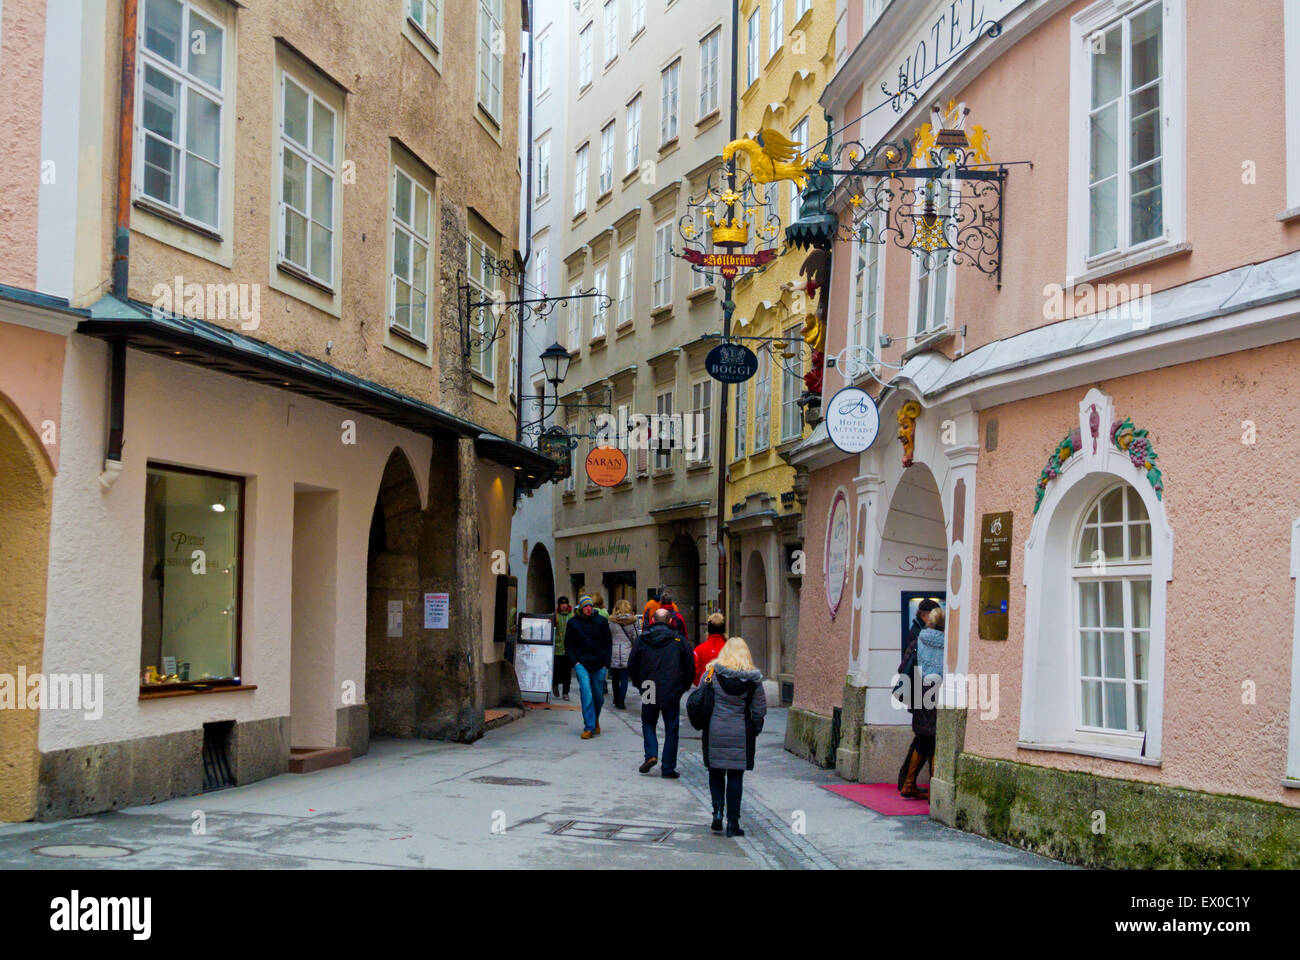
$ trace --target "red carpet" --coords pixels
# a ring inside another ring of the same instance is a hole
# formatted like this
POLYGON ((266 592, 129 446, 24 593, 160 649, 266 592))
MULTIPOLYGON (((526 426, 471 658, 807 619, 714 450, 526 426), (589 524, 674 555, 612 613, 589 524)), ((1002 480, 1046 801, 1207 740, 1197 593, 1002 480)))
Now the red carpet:
POLYGON ((825 789, 886 816, 929 815, 929 799, 905 799, 899 795, 896 784, 884 783, 875 784, 857 784, 823 785, 825 789))

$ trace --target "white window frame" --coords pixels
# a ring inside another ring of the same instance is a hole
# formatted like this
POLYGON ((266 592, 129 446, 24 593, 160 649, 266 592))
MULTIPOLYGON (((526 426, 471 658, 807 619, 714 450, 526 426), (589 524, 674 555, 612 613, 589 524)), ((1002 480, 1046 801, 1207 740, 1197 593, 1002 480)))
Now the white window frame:
POLYGON ((502 119, 502 105, 504 49, 498 54, 493 39, 495 33, 501 33, 504 38, 504 0, 479 0, 478 22, 477 99, 480 107, 499 125, 502 119))
POLYGON ((733 461, 742 459, 747 456, 748 380, 735 385, 734 407, 735 411, 733 426, 733 461))
POLYGON ((711 461, 712 453, 711 447, 712 439, 712 382, 710 378, 694 381, 691 388, 692 392, 691 410, 693 415, 702 414, 703 428, 699 447, 700 454, 699 458, 691 458, 691 462, 700 463, 707 463, 711 461))
POLYGON ((570 284, 570 299, 566 305, 568 312, 567 318, 568 324, 568 334, 566 346, 571 353, 580 350, 582 345, 583 318, 582 311, 586 300, 578 298, 583 291, 581 281, 570 284))
POLYGON ((700 41, 700 77, 699 120, 719 110, 719 71, 721 40, 721 27, 717 27, 700 41))
MULTIPOLYGON (((912 256, 909 311, 909 329, 913 335, 926 335, 953 328, 955 310, 956 266, 951 252, 936 253, 912 256), (941 296, 944 305, 942 321, 932 322, 934 305, 941 296), (942 270, 942 282, 935 280, 942 270), (922 302, 923 283, 925 296, 922 302)), ((958 202, 961 181, 941 180, 937 189, 941 191, 952 189, 950 209, 955 209, 958 202)), ((944 202, 941 192, 937 202, 941 207, 944 202)))
MULTIPOLYGON (((808 142, 810 135, 810 116, 805 116, 792 128, 791 139, 794 143, 798 144, 801 152, 805 152, 808 147, 808 142)), ((802 207, 801 192, 792 180, 790 186, 790 203, 788 223, 793 223, 800 218, 802 207)))
MULTIPOLYGON (((1092 270, 1119 269, 1128 259, 1147 258, 1174 251, 1186 241, 1186 0, 1160 0, 1164 10, 1162 30, 1162 199, 1163 235, 1136 245, 1121 244, 1117 250, 1094 257, 1089 256, 1090 203, 1089 198, 1090 164, 1091 62, 1093 38, 1117 22, 1139 13, 1148 5, 1125 0, 1101 0, 1071 18, 1071 47, 1067 259, 1067 282, 1078 282, 1092 270)), ((1121 225, 1120 241, 1127 239, 1128 223, 1126 213, 1121 225)), ((1121 140, 1127 144, 1127 127, 1121 140)))
POLYGON ((593 79, 594 39, 594 21, 590 21, 579 33, 578 42, 578 84, 580 92, 592 83, 593 79))
POLYGON ((598 182, 598 197, 604 196, 608 192, 612 191, 614 175, 615 132, 616 121, 612 119, 600 130, 600 168, 598 182))
POLYGON ((314 85, 298 79, 291 71, 281 68, 280 73, 280 135, 278 139, 278 162, 277 166, 279 265, 309 278, 314 282, 334 290, 339 248, 338 241, 341 199, 338 170, 341 147, 341 116, 336 109, 317 94, 314 85), (333 123, 332 162, 289 136, 284 129, 284 105, 289 83, 307 95, 308 140, 312 142, 316 119, 314 107, 318 105, 330 113, 333 123), (319 223, 312 217, 314 183, 313 168, 330 177, 331 193, 330 251, 328 258, 330 270, 328 277, 323 277, 313 270, 311 229, 319 223), (307 164, 305 211, 289 207, 284 195, 283 164, 286 152, 294 153, 307 164), (301 264, 289 259, 285 248, 287 216, 290 210, 307 219, 306 262, 301 264))
POLYGON ((813 0, 796 0, 795 15, 796 23, 812 6, 813 0))
MULTIPOLYGON (((594 301, 591 328, 591 338, 593 342, 606 336, 608 316, 606 311, 601 305, 601 300, 594 301)), ((609 261, 605 261, 594 270, 594 286, 596 291, 601 294, 606 294, 609 286, 608 279, 609 261)))
POLYGON ((760 72, 761 13, 760 8, 755 8, 747 20, 746 71, 746 89, 757 80, 760 72))
POLYGON ((784 42, 784 0, 771 0, 769 7, 769 23, 767 57, 769 61, 782 47, 784 42))
POLYGON ((535 202, 541 202, 549 197, 551 165, 550 150, 550 139, 549 135, 538 140, 536 145, 537 153, 536 157, 537 177, 535 202))
POLYGON ((772 359, 770 350, 761 348, 758 352, 758 369, 755 379, 755 400, 753 454, 768 450, 771 442, 771 413, 772 359))
POLYGON ((549 27, 537 38, 535 53, 536 87, 536 98, 539 103, 551 89, 551 39, 549 27))
POLYGON ((804 425, 802 410, 797 403, 803 392, 803 343, 800 332, 802 327, 798 324, 786 328, 785 337, 792 345, 797 357, 784 360, 782 364, 781 425, 781 435, 782 443, 802 437, 804 425))
POLYGON ((635 244, 629 244, 620 251, 619 258, 619 290, 616 328, 631 323, 634 319, 635 244))
POLYGON ((1285 87, 1286 155, 1286 216, 1300 215, 1300 0, 1284 0, 1284 65, 1285 87))
POLYGON ((627 138, 625 148, 625 177, 640 167, 641 118, 642 95, 638 93, 626 106, 626 134, 627 138))
POLYGON ((534 263, 535 276, 534 281, 536 296, 544 298, 549 296, 549 248, 543 244, 536 247, 536 259, 534 263))
POLYGON ((420 178, 400 164, 394 164, 390 181, 390 219, 394 251, 389 263, 389 322, 390 328, 427 346, 429 341, 429 318, 431 314, 433 259, 435 223, 432 192, 420 178), (406 329, 397 323, 397 289, 399 281, 410 284, 413 296, 417 292, 423 293, 424 309, 420 321, 420 332, 416 333, 413 299, 406 329), (408 238, 412 254, 409 266, 410 278, 399 277, 396 272, 395 253, 399 235, 408 238), (399 178, 404 178, 411 183, 412 222, 403 220, 397 204, 399 178), (422 255, 425 263, 424 277, 425 290, 416 291, 414 283, 416 257, 422 255), (421 194, 424 195, 426 226, 427 232, 423 237, 419 233, 415 215, 421 194))
POLYGON ((1079 402, 1076 422, 1084 439, 1083 448, 1065 461, 1055 479, 1050 480, 1035 516, 1024 548, 1025 619, 1019 740, 1020 748, 1075 753, 1153 765, 1161 760, 1165 665, 1167 586, 1173 575, 1174 538, 1164 507, 1144 473, 1109 441, 1109 425, 1116 419, 1112 400, 1095 387, 1079 402), (1081 516, 1097 496, 1121 481, 1137 490, 1151 523, 1151 595, 1146 737, 1081 733, 1077 726, 1078 677, 1076 665, 1077 627, 1068 611, 1074 609, 1072 572, 1081 516), (1096 454, 1092 450, 1089 421, 1093 405, 1097 409, 1100 428, 1096 454))
MULTIPOLYGON (((696 237, 706 254, 714 252, 711 229, 705 217, 706 207, 696 207, 694 219, 694 224, 696 231, 696 237)), ((716 281, 712 271, 699 270, 691 267, 689 271, 691 279, 691 293, 715 286, 716 281)))
MULTIPOLYGON (((864 347, 873 358, 878 355, 878 339, 883 311, 885 243, 864 243, 855 237, 852 243, 851 261, 848 345, 859 353, 864 347), (858 279, 866 270, 860 284, 858 279)), ((867 216, 876 224, 870 235, 879 236, 879 227, 883 219, 883 212, 875 211, 867 216)))
POLYGON ((632 0, 632 6, 630 26, 631 30, 631 38, 635 38, 645 29, 646 23, 646 6, 647 0, 632 0))
POLYGON ((442 33, 442 14, 443 0, 408 0, 407 7, 407 17, 432 44, 436 49, 440 49, 442 33), (433 18, 427 17, 432 8, 433 18), (419 10, 419 17, 415 14, 419 10))
MULTIPOLYGON (((493 275, 487 267, 485 258, 497 259, 498 254, 489 241, 471 229, 466 238, 466 279, 479 300, 494 299, 494 293, 490 281, 493 275), (477 246, 483 269, 479 277, 472 273, 473 250, 477 246)), ((470 359, 471 372, 491 384, 496 384, 496 342, 492 341, 486 350, 474 352, 470 359)), ((492 316, 492 322, 496 322, 495 306, 486 306, 478 309, 470 318, 471 328, 482 331, 488 322, 488 316, 492 316)))
POLYGON ((180 42, 183 65, 179 67, 146 47, 146 8, 139 12, 137 34, 136 89, 134 126, 133 199, 164 209, 184 222, 218 234, 222 233, 228 149, 226 122, 226 101, 231 75, 231 28, 226 18, 204 5, 187 0, 177 0, 183 9, 180 42), (145 66, 156 70, 180 87, 176 107, 177 138, 174 142, 144 130, 145 66), (187 70, 192 50, 190 21, 193 12, 214 24, 221 32, 220 88, 214 87, 187 70), (177 165, 171 176, 177 181, 177 205, 153 196, 144 190, 145 145, 148 138, 154 138, 176 152, 177 165), (185 213, 187 158, 192 155, 200 162, 217 167, 217 181, 215 191, 215 223, 209 223, 185 213), (191 95, 201 96, 217 105, 217 163, 194 153, 188 148, 189 99, 191 95))
POLYGON ((661 71, 661 131, 660 147, 666 145, 677 138, 679 134, 680 108, 680 87, 681 61, 680 56, 661 71))
POLYGON ((671 471, 673 464, 673 455, 677 439, 676 430, 672 419, 673 411, 674 388, 656 393, 656 413, 658 417, 658 429, 659 433, 654 452, 654 472, 671 471))
POLYGON ((617 8, 618 0, 607 0, 604 4, 604 62, 606 67, 618 57, 618 13, 617 8))
POLYGON ((672 220, 656 225, 655 230, 654 266, 652 296, 653 307, 657 309, 671 305, 673 298, 673 259, 671 255, 672 229, 672 220))
POLYGON ((589 155, 589 143, 583 143, 575 153, 574 180, 574 194, 572 214, 575 217, 583 213, 587 207, 589 155))

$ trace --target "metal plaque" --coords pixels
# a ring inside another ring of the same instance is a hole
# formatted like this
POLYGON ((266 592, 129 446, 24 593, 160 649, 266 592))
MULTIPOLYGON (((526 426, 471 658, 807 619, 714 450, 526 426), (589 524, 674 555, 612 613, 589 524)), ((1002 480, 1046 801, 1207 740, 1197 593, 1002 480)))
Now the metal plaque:
POLYGON ((999 576, 1006 577, 1010 575, 1012 524, 1013 514, 1008 512, 983 514, 981 519, 980 562, 979 572, 981 576, 999 576))
POLYGON ((1008 639, 1009 605, 1009 579, 1005 577, 989 577, 981 579, 979 593, 978 634, 981 639, 992 641, 1004 641, 1008 639))

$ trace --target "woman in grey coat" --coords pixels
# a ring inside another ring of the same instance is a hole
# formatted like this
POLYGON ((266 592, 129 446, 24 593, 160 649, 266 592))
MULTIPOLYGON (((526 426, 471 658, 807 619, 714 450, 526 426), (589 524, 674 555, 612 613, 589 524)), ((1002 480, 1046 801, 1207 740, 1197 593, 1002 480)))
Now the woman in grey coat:
POLYGON ((615 605, 613 616, 609 620, 612 643, 610 670, 614 704, 617 709, 626 709, 625 699, 629 681, 628 662, 633 647, 639 638, 636 619, 629 601, 621 598, 615 605))
POLYGON ((761 672, 755 668, 747 644, 740 637, 733 637, 723 646, 716 659, 706 668, 701 684, 712 684, 714 707, 703 732, 703 760, 709 770, 713 812, 712 830, 721 832, 724 803, 727 816, 726 837, 743 836, 744 832, 738 824, 744 772, 753 769, 756 739, 762 729, 767 707, 761 672))

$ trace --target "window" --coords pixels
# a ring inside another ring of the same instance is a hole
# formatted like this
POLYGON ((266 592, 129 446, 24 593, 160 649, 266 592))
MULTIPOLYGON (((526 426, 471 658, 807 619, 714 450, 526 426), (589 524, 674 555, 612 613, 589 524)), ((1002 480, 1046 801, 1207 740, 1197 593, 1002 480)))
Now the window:
POLYGON ((440 42, 441 10, 439 0, 409 0, 408 15, 411 21, 437 46, 440 42))
POLYGON ((671 390, 656 395, 656 411, 658 418, 658 439, 656 444, 655 463, 655 470, 669 470, 672 466, 672 451, 677 439, 675 424, 673 420, 673 395, 671 390))
POLYGON ((700 93, 699 114, 700 118, 705 117, 719 109, 719 64, 721 29, 717 28, 700 43, 700 93))
POLYGON ((618 54, 618 25, 617 0, 606 0, 604 7, 605 45, 604 58, 606 64, 612 62, 618 54))
POLYGON ((639 153, 641 124, 641 96, 637 95, 627 106, 626 121, 626 162, 625 175, 630 174, 639 167, 640 159, 639 153))
POLYGON ((139 42, 142 89, 141 103, 136 120, 137 165, 135 191, 190 221, 216 231, 220 229, 221 164, 225 30, 191 4, 173 0, 147 0, 141 19, 139 42), (197 31, 205 38, 202 44, 190 41, 197 31))
POLYGON ((796 0, 796 21, 811 9, 813 0, 796 0))
POLYGON ((709 462, 711 458, 711 381, 707 379, 692 384, 692 409, 697 418, 692 428, 701 438, 693 443, 692 449, 699 451, 699 456, 693 459, 697 462, 709 462))
POLYGON ((634 37, 645 28, 646 22, 646 0, 632 0, 631 25, 631 35, 634 37))
POLYGON ((549 30, 538 38, 535 47, 535 75, 536 96, 539 101, 549 92, 551 83, 551 39, 549 30))
POLYGON ((863 25, 864 31, 869 29, 879 18, 890 1, 891 0, 866 0, 863 25))
MULTIPOLYGON (((594 301, 591 336, 593 340, 600 337, 604 337, 606 333, 607 314, 600 300, 594 301)), ((594 283, 596 292, 603 294, 608 294, 608 266, 604 264, 596 269, 594 283)))
POLYGON ((736 384, 735 389, 735 418, 733 428, 733 459, 740 459, 746 456, 746 447, 748 408, 748 382, 736 384))
POLYGON ((767 449, 770 441, 771 421, 771 392, 772 366, 771 351, 767 349, 760 349, 758 358, 759 362, 755 388, 754 439, 753 448, 756 453, 767 449))
POLYGON ((393 257, 390 284, 390 325, 421 342, 426 342, 427 332, 432 217, 430 191, 397 166, 393 169, 392 226, 393 257))
POLYGON ((328 286, 333 281, 335 186, 336 177, 335 158, 336 119, 334 110, 285 73, 281 73, 283 111, 281 129, 282 176, 280 209, 281 235, 280 260, 328 286))
MULTIPOLYGON (((468 280, 473 290, 471 295, 477 301, 509 298, 495 292, 494 272, 496 245, 472 231, 466 242, 467 248, 468 280)), ((471 371, 490 382, 495 382, 495 340, 485 344, 474 345, 471 354, 471 371)), ((486 339, 491 336, 500 317, 501 309, 493 303, 476 309, 471 316, 471 337, 486 339)))
POLYGON ((549 196, 550 178, 550 147, 549 138, 540 141, 537 145, 536 174, 536 196, 538 200, 549 196))
MULTIPOLYGON (((564 480, 563 490, 567 493, 571 493, 575 492, 576 486, 576 450, 570 449, 570 468, 568 476, 564 480)), ((566 431, 571 438, 577 431, 577 421, 571 418, 566 421, 566 431)))
POLYGON ((797 324, 785 330, 785 336, 789 345, 786 349, 795 356, 783 359, 781 411, 781 435, 783 442, 802 437, 803 427, 802 410, 798 403, 803 391, 803 344, 800 333, 801 327, 797 324))
POLYGON ((241 675, 239 656, 244 482, 241 478, 147 466, 145 497, 141 667, 180 675, 183 680, 230 680, 241 675))
POLYGON ((615 123, 611 121, 601 130, 600 139, 600 169, 598 191, 598 195, 602 196, 612 190, 613 180, 614 144, 615 123))
POLYGON ((1126 484, 1108 489, 1087 508, 1077 542, 1072 577, 1075 583, 1075 621, 1078 655, 1079 729, 1141 734, 1146 730, 1149 672, 1152 583, 1152 532, 1149 518, 1138 492, 1126 484))
POLYGON ((680 73, 680 60, 677 60, 661 73, 661 145, 669 143, 678 136, 678 120, 680 73))
POLYGON ((586 202, 588 171, 588 153, 589 145, 585 144, 578 149, 576 154, 574 172, 574 186, 573 213, 575 217, 586 209, 586 202))
POLYGON ((479 0, 478 87, 478 104, 495 120, 502 118, 501 105, 504 51, 503 12, 503 0, 479 0))
POLYGON ((653 303, 656 308, 672 304, 672 274, 671 237, 672 223, 670 221, 656 226, 655 237, 655 251, 653 289, 653 303))
POLYGON ((760 62, 760 51, 761 11, 756 8, 747 21, 746 72, 746 87, 752 84, 758 79, 760 62))
POLYGON ((592 46, 593 40, 593 24, 588 23, 579 34, 579 89, 586 87, 592 82, 593 74, 593 50, 592 46))
MULTIPOLYGON (((913 284, 912 299, 914 332, 918 334, 941 329, 951 324, 954 278, 950 261, 952 256, 944 251, 913 258, 913 284)), ((937 187, 932 181, 926 186, 936 194, 936 205, 941 208, 946 205, 953 210, 960 186, 954 189, 948 181, 939 181, 937 187)))
MULTIPOLYGON (((854 359, 869 363, 876 354, 879 327, 882 286, 880 282, 883 245, 875 242, 862 242, 855 239, 853 243, 852 261, 853 265, 848 340, 849 348, 856 348, 854 359)), ((882 213, 875 212, 869 215, 873 221, 870 236, 878 236, 882 213)))
MULTIPOLYGON (((803 150, 807 150, 810 130, 809 117, 804 117, 793 129, 791 139, 803 150)), ((789 223, 793 223, 800 218, 802 207, 801 194, 792 181, 790 189, 790 216, 789 223)))
MULTIPOLYGON (((706 207, 697 207, 694 212, 694 218, 695 238, 706 254, 713 252, 711 227, 705 217, 706 207)), ((715 282, 713 273, 707 270, 697 269, 693 266, 689 270, 691 278, 691 291, 693 292, 711 287, 715 282)))
POLYGON ((582 292, 581 282, 574 282, 570 288, 570 299, 566 306, 568 311, 568 337, 566 345, 571 352, 579 350, 581 346, 582 324, 582 311, 585 300, 579 298, 582 292))
POLYGON ((536 259, 534 263, 535 278, 534 285, 537 296, 542 298, 549 297, 549 249, 545 246, 539 246, 536 250, 536 259))
POLYGON ((769 27, 768 49, 767 54, 770 59, 781 47, 783 43, 784 29, 783 13, 785 0, 771 0, 769 27))
POLYGON ((1071 86, 1071 141, 1069 275, 1077 276, 1099 261, 1123 257, 1134 251, 1183 239, 1185 214, 1185 131, 1184 0, 1167 0, 1143 4, 1101 0, 1072 18, 1075 46, 1071 86))
POLYGON ((631 323, 634 318, 634 272, 635 250, 634 246, 628 246, 620 252, 619 269, 619 289, 616 324, 631 323))

